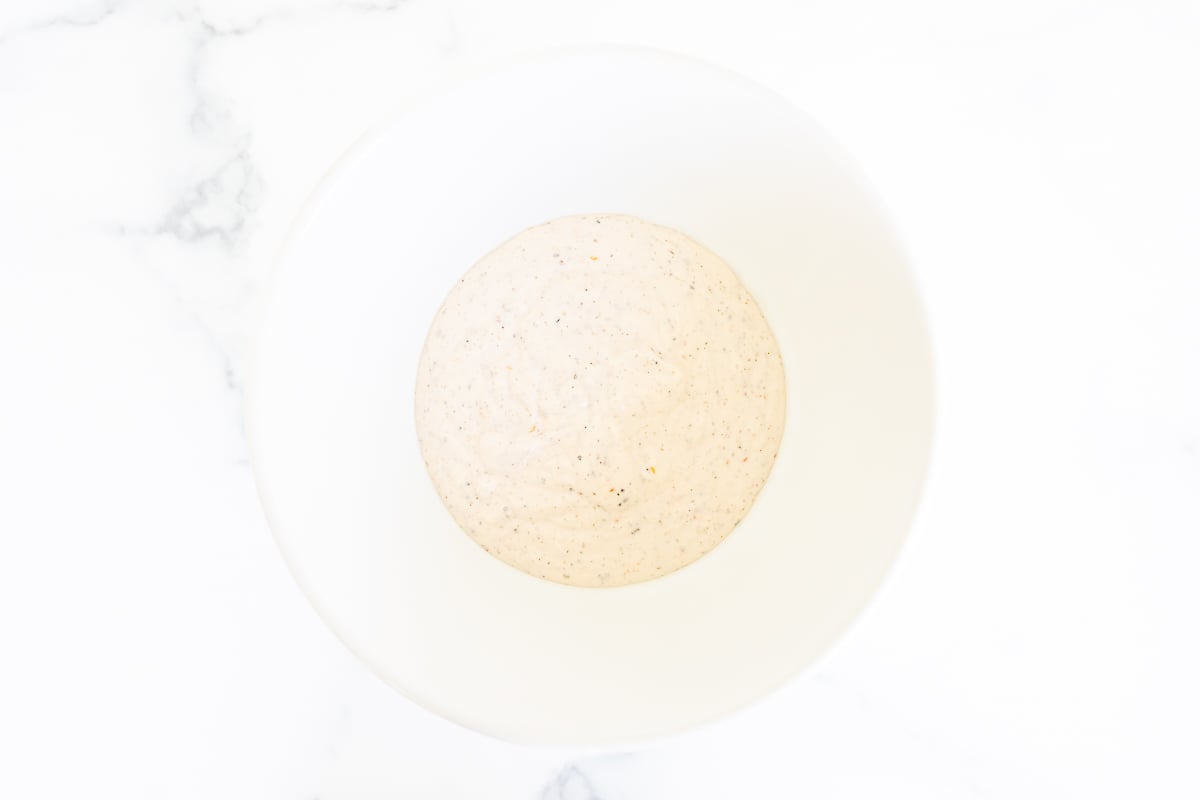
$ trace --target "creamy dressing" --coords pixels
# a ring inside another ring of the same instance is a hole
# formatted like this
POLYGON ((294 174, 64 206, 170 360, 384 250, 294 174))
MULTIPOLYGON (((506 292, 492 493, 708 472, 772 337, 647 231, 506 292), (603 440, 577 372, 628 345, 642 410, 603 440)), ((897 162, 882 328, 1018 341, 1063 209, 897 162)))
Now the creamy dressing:
POLYGON ((415 420, 421 449, 435 487, 458 525, 490 554, 534 576, 576 586, 618 586, 662 576, 691 563, 718 545, 745 516, 769 474, 781 440, 785 413, 785 381, 778 345, 761 311, 735 274, 719 257, 677 231, 622 214, 560 218, 522 232, 479 260, 451 291, 433 321, 418 370, 415 420))

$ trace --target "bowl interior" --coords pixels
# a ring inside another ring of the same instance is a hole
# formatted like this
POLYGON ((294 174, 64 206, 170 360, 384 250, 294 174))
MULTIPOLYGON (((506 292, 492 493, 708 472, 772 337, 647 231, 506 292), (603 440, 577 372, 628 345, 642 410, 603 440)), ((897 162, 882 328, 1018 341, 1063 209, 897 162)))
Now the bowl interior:
POLYGON ((470 80, 408 112, 347 155, 314 196, 284 250, 266 305, 246 407, 254 468, 275 536, 301 586, 332 629, 382 677, 424 706, 467 726, 515 740, 599 745, 670 733, 719 716, 760 697, 816 658, 862 608, 896 553, 912 515, 926 464, 931 422, 931 379, 925 328, 908 270, 875 200, 840 151, 800 112, 763 88, 711 66, 655 52, 609 48, 537 58, 470 80), (717 550, 666 578, 615 589, 579 589, 532 578, 489 556, 456 527, 431 486, 412 425, 416 367, 430 321, 452 284, 482 255, 524 228, 562 215, 595 212, 632 214, 682 231, 725 258, 754 294, 779 340, 788 379, 788 417, 777 464, 750 514, 717 550))

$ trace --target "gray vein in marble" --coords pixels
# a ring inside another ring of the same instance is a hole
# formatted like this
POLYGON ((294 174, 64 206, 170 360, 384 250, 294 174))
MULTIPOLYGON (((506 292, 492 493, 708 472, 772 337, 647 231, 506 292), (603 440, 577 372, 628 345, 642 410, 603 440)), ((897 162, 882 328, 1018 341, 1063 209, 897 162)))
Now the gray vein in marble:
POLYGON ((242 24, 224 27, 216 24, 199 11, 192 15, 181 15, 180 20, 195 20, 210 37, 242 36, 257 31, 266 23, 284 19, 290 19, 317 13, 335 11, 364 12, 368 13, 396 11, 408 2, 408 0, 334 0, 330 2, 298 10, 285 7, 267 11, 242 24))
POLYGON ((193 110, 188 122, 194 134, 211 138, 220 138, 224 127, 221 123, 228 120, 229 116, 226 102, 204 89, 202 80, 209 46, 215 41, 232 37, 241 37, 260 29, 267 20, 267 16, 261 16, 242 26, 222 28, 211 23, 202 15, 197 13, 193 16, 180 18, 184 23, 195 28, 194 43, 188 62, 186 77, 187 88, 193 99, 193 110))
MULTIPOLYGON (((193 108, 188 123, 193 136, 228 148, 229 155, 206 176, 185 188, 155 223, 148 225, 116 225, 114 231, 117 235, 166 237, 188 247, 210 241, 220 245, 225 259, 232 259, 252 234, 263 186, 261 175, 250 154, 250 131, 235 128, 224 99, 203 88, 202 78, 209 44, 219 38, 243 36, 261 27, 266 17, 261 17, 242 27, 223 29, 211 24, 197 14, 179 18, 179 22, 194 28, 193 44, 185 77, 186 88, 193 100, 193 108)), ((214 327, 166 274, 160 270, 158 275, 166 284, 176 303, 190 318, 220 361, 224 382, 229 391, 240 392, 241 384, 237 362, 230 350, 237 342, 223 342, 214 327)), ((245 292, 243 282, 230 291, 245 292)))
MULTIPOLYGON (((236 25, 220 25, 205 15, 200 7, 177 18, 191 29, 192 49, 188 58, 185 83, 192 100, 192 109, 188 122, 192 135, 229 148, 230 156, 205 178, 185 189, 157 223, 145 229, 124 228, 121 232, 168 237, 188 246, 210 241, 220 244, 228 257, 234 256, 252 235, 265 184, 251 154, 252 131, 237 126, 228 100, 204 86, 205 71, 214 42, 248 37, 275 21, 320 12, 388 12, 400 8, 406 0, 351 0, 347 2, 335 2, 301 11, 284 7, 266 11, 236 25)), ((223 361, 226 386, 234 391, 240 391, 238 362, 210 324, 175 291, 180 304, 189 311, 223 361)))
POLYGON ((147 232, 158 235, 169 235, 187 244, 213 238, 232 250, 248 232, 251 217, 257 210, 262 181, 246 147, 242 147, 229 159, 223 163, 208 177, 188 188, 168 211, 160 222, 147 232))
MULTIPOLYGON (((214 41, 246 36, 260 30, 269 22, 302 13, 287 8, 262 14, 241 25, 223 26, 215 24, 199 12, 178 17, 181 21, 196 28, 193 46, 185 82, 194 101, 189 123, 194 134, 216 141, 229 143, 234 151, 232 157, 207 178, 188 188, 149 233, 170 235, 185 243, 215 238, 232 248, 247 235, 263 187, 259 172, 250 156, 251 131, 232 131, 228 102, 203 86, 203 75, 209 48, 214 41)), ((348 2, 335 2, 321 8, 376 12, 397 10, 407 0, 352 0, 348 2)))
MULTIPOLYGON (((271 13, 260 16, 243 25, 224 27, 219 26, 211 22, 203 15, 198 13, 192 18, 202 30, 206 44, 208 39, 226 37, 241 37, 261 29, 264 24, 272 19, 286 16, 282 13, 271 13)), ((190 18, 182 17, 185 22, 190 18)))
POLYGON ((40 21, 15 27, 9 30, 0 32, 0 46, 18 36, 50 30, 85 27, 92 27, 102 22, 114 14, 119 6, 118 0, 109 0, 100 5, 99 11, 90 14, 68 15, 59 15, 40 21))
POLYGON ((543 787, 539 800, 602 800, 588 776, 574 763, 568 763, 557 775, 543 787))
MULTIPOLYGON (((166 238, 189 248, 213 242, 222 252, 203 255, 203 259, 218 258, 227 260, 237 273, 235 259, 254 232, 265 184, 251 153, 252 129, 236 120, 229 99, 206 84, 206 72, 216 42, 246 38, 277 21, 316 14, 392 12, 407 4, 405 0, 333 0, 315 7, 296 9, 285 6, 262 10, 235 24, 220 24, 206 14, 201 4, 173 15, 172 24, 186 26, 190 48, 183 77, 184 90, 191 99, 191 109, 186 123, 193 137, 207 145, 201 152, 210 153, 209 144, 228 154, 204 177, 184 188, 153 224, 115 225, 112 230, 118 235, 166 238)), ((184 311, 216 355, 226 388, 237 394, 241 389, 238 334, 222 336, 206 313, 188 298, 166 270, 155 270, 178 306, 184 311)), ((115 14, 122 0, 105 0, 103 6, 89 6, 95 12, 61 15, 0 34, 0 44, 12 36, 57 28, 95 26, 115 14)), ((245 300, 250 288, 246 274, 232 275, 229 293, 245 300)))

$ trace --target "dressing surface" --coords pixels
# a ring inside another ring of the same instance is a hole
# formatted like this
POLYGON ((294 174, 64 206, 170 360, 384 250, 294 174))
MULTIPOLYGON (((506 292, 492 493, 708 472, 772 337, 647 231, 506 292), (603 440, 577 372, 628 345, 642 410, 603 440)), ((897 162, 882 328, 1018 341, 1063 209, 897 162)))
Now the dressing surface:
POLYGON ((442 499, 459 525, 492 555, 535 576, 576 586, 617 586, 662 576, 693 562, 718 545, 745 516, 769 474, 782 436, 785 412, 784 372, 778 345, 756 302, 726 263, 682 233, 627 215, 587 215, 562 218, 525 230, 484 257, 453 288, 432 324, 419 369, 416 397, 417 430, 427 467, 442 499))

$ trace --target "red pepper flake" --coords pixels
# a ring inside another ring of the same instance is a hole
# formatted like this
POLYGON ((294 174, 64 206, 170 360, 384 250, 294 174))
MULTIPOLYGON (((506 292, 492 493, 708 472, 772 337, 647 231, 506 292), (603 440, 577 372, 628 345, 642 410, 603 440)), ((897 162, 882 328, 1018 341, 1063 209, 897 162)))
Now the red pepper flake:
POLYGON ((748 460, 748 456, 742 459, 743 463, 747 462, 748 460))

